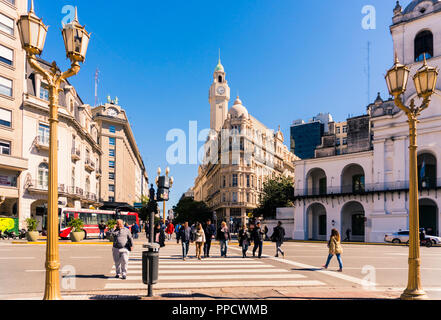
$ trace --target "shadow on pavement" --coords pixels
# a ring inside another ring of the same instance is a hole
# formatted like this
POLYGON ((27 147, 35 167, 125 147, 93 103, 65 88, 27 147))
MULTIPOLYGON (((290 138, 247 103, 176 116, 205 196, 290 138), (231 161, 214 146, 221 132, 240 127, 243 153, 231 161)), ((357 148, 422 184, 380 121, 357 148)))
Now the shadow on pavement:
POLYGON ((290 270, 295 271, 319 271, 324 269, 321 268, 293 268, 290 270))
POLYGON ((139 296, 121 295, 94 295, 96 296, 92 296, 88 299, 93 300, 141 300, 141 297, 139 296))
MULTIPOLYGON (((85 279, 89 278, 104 279, 109 279, 114 277, 107 276, 102 274, 98 275, 76 275, 71 277, 80 278, 87 278, 85 279)), ((67 275, 69 276, 64 276, 64 278, 68 278, 71 276, 67 275)))

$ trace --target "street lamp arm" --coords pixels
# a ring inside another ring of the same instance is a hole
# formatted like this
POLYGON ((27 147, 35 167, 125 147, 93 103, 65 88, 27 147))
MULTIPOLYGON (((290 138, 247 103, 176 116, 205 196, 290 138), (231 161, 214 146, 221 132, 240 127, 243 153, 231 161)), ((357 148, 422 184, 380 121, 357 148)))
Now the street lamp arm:
POLYGON ((28 61, 32 68, 38 73, 43 76, 43 78, 47 81, 49 85, 53 85, 53 74, 42 67, 41 67, 37 60, 36 56, 33 54, 28 54, 27 57, 28 57, 28 61))
POLYGON ((65 81, 67 78, 77 75, 80 70, 80 65, 78 61, 73 61, 69 70, 66 71, 61 74, 60 79, 61 81, 65 81))

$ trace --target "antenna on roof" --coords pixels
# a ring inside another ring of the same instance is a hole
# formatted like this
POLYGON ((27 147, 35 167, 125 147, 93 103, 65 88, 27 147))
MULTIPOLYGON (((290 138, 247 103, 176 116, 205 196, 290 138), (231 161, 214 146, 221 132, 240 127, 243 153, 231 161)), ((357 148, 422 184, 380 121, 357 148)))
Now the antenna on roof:
POLYGON ((95 74, 95 107, 97 106, 98 102, 98 91, 99 75, 99 70, 97 67, 95 74))

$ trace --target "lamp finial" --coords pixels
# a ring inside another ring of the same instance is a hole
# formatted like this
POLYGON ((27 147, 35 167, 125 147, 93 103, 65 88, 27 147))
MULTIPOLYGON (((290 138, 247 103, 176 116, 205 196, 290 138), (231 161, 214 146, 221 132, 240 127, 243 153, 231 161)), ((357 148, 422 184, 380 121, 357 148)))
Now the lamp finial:
POLYGON ((76 5, 75 7, 75 16, 74 21, 78 22, 78 10, 76 5))
POLYGON ((30 12, 34 13, 34 0, 31 0, 31 3, 30 12))

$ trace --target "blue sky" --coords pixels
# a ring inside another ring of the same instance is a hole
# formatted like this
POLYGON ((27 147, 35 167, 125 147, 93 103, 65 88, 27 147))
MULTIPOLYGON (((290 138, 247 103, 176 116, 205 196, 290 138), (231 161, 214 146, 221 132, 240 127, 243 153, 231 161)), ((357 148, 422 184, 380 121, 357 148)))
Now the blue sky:
MULTIPOLYGON (((78 76, 70 79, 85 103, 94 104, 94 75, 97 67, 100 71, 99 100, 105 102, 107 95, 118 96, 121 105, 127 112, 152 183, 156 175, 156 167, 166 167, 166 150, 172 144, 165 141, 169 129, 178 128, 188 132, 189 121, 198 121, 198 130, 209 127, 210 111, 208 91, 217 61, 219 47, 231 91, 230 107, 237 92, 250 113, 270 128, 280 125, 285 137, 285 142, 289 147, 289 126, 293 120, 301 118, 306 120, 320 112, 330 112, 338 122, 350 115, 364 114, 368 103, 367 82, 367 42, 371 41, 371 80, 370 101, 374 100, 379 90, 385 99, 387 91, 384 80, 384 73, 393 63, 393 49, 389 29, 396 0, 340 0, 336 1, 284 0, 268 0, 250 1, 234 0, 144 1, 136 0, 128 2, 96 0, 35 0, 35 11, 50 27, 42 58, 55 61, 64 68, 68 67, 61 35, 62 8, 67 5, 78 6, 80 23, 85 24, 92 37, 85 63, 78 76), (366 4, 376 8, 376 30, 363 30, 361 23, 364 16, 361 11, 366 4)), ((191 186, 197 173, 197 165, 172 165, 171 172, 175 179, 168 208, 175 204, 183 193, 191 186)), ((410 0, 401 2, 404 9, 410 0)))

